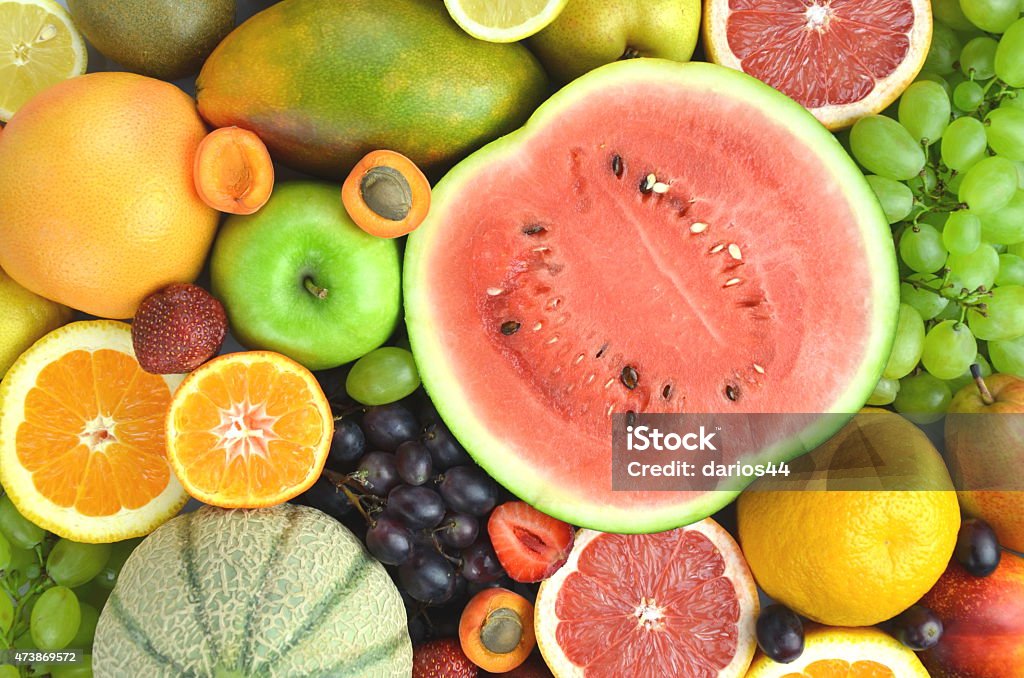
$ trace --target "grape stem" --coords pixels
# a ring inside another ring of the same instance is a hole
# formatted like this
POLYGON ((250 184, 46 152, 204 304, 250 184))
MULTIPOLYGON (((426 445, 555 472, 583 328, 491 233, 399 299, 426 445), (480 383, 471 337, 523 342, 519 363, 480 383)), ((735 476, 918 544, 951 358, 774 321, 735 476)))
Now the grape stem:
POLYGON ((995 399, 988 388, 981 373, 980 365, 975 363, 970 366, 970 372, 979 391, 983 403, 987 405, 991 405, 995 403, 995 399))

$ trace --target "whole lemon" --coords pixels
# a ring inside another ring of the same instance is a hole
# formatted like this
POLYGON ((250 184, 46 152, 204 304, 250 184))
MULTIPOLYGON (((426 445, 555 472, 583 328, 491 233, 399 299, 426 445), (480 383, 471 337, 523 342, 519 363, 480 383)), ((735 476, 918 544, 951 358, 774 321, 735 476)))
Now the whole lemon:
POLYGON ((41 337, 69 321, 72 315, 71 310, 64 306, 48 300, 33 293, 20 286, 0 269, 0 380, 19 356, 41 337))
POLYGON ((0 142, 0 266, 19 284, 39 295, 93 315, 114 318, 130 318, 143 298, 172 282, 190 282, 198 276, 214 236, 219 214, 204 204, 196 193, 193 175, 194 153, 207 131, 190 96, 169 83, 128 73, 94 73, 58 83, 28 101, 5 128, 0 142))
POLYGON ((918 601, 940 578, 953 552, 960 523, 960 512, 951 481, 940 456, 922 431, 898 415, 880 410, 865 410, 830 440, 793 465, 809 471, 803 489, 779 489, 799 486, 800 480, 756 482, 738 498, 738 521, 741 546, 759 586, 770 596, 812 620, 834 626, 868 626, 892 618, 918 601), (812 489, 818 487, 840 487, 845 489, 812 489))

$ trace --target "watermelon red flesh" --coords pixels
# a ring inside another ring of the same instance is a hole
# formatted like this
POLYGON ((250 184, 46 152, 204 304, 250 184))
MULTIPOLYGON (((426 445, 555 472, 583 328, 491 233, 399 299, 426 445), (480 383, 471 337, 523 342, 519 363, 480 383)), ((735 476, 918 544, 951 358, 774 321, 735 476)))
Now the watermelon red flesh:
POLYGON ((914 28, 915 14, 912 0, 834 0, 827 2, 796 0, 730 0, 727 34, 730 49, 742 62, 743 70, 812 108, 856 102, 868 96, 880 80, 890 76, 905 59, 910 47, 909 32, 914 28))
POLYGON ((410 240, 405 275, 407 322, 423 381, 455 435, 492 475, 527 501, 562 520, 610 531, 654 531, 700 519, 728 501, 731 493, 619 492, 611 491, 611 412, 839 412, 859 409, 877 378, 891 339, 897 294, 891 237, 870 190, 836 141, 798 105, 743 74, 710 65, 639 60, 604 68, 565 89, 540 110, 525 129, 473 155, 438 186, 429 220, 410 240), (639 183, 652 172, 669 192, 642 194, 639 183), (615 155, 622 159, 621 178, 612 168, 615 155))

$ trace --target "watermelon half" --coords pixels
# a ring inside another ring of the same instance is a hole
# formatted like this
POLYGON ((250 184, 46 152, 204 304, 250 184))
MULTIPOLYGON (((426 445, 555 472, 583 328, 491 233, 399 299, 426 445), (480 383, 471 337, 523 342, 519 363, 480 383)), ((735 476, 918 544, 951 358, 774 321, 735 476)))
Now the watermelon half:
MULTIPOLYGON (((612 414, 631 412, 853 413, 861 407, 877 382, 893 339, 898 302, 897 268, 888 223, 861 173, 831 134, 797 103, 747 75, 715 65, 639 58, 602 67, 565 87, 542 106, 522 129, 487 146, 456 166, 435 188, 430 216, 407 242, 404 288, 408 329, 423 383, 446 423, 481 466, 515 494, 548 514, 575 524, 610 532, 653 532, 691 523, 726 505, 739 491, 612 491, 612 414)), ((846 419, 830 415, 783 440, 764 441, 775 460, 789 459, 832 435, 846 419)))

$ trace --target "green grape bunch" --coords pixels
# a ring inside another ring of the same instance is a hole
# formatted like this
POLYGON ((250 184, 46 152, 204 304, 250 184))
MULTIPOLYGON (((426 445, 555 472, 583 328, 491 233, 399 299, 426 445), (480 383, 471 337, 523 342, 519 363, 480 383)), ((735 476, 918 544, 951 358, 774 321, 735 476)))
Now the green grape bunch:
POLYGON ((978 364, 984 376, 996 371, 1024 376, 1024 21, 1019 0, 932 0, 935 20, 931 47, 922 72, 889 110, 859 120, 849 132, 849 149, 864 171, 892 228, 900 268, 901 300, 894 347, 868 404, 889 405, 918 423, 929 423, 943 417, 953 395, 971 380, 970 365, 978 364))

